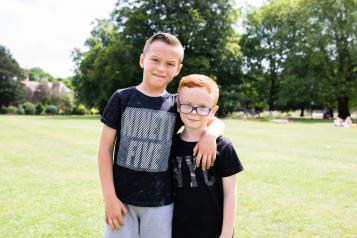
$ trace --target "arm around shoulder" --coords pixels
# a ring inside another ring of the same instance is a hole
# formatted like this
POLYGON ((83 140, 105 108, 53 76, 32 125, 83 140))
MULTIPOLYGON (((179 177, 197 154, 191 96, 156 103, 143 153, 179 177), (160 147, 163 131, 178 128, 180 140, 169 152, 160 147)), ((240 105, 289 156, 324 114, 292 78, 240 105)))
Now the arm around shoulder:
POLYGON ((199 167, 201 165, 203 169, 209 169, 213 164, 216 158, 216 152, 217 146, 216 141, 218 137, 223 136, 225 127, 224 123, 219 119, 215 117, 213 117, 209 119, 208 123, 208 127, 207 131, 203 134, 195 147, 193 152, 196 157, 196 167, 199 167))

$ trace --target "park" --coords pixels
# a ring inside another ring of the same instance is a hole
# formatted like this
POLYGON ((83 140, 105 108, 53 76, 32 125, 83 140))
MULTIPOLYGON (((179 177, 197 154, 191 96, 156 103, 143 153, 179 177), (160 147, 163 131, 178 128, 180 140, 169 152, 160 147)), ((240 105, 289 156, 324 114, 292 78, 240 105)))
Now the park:
MULTIPOLYGON (((348 238, 355 237, 357 224, 357 159, 356 155, 357 129, 336 127, 330 122, 305 120, 283 124, 250 120, 241 120, 225 119, 226 135, 233 141, 245 169, 238 177, 237 207, 235 228, 237 237, 331 237, 348 238)), ((7 234, 6 237, 100 237, 102 233, 103 217, 103 205, 97 167, 97 153, 101 124, 98 117, 62 116, 4 116, 0 117, 0 234, 7 234)))
MULTIPOLYGON (((110 193, 112 200, 103 198, 100 181, 104 174, 98 161, 102 127, 101 119, 107 107, 113 111, 112 126, 121 125, 122 132, 111 137, 110 147, 121 136, 133 137, 122 151, 134 151, 126 163, 136 169, 147 169, 156 166, 152 159, 149 164, 140 159, 146 155, 160 159, 163 153, 158 148, 171 146, 177 107, 188 106, 200 116, 198 108, 203 107, 211 113, 215 105, 179 103, 178 96, 170 94, 170 112, 165 120, 157 110, 130 110, 120 93, 130 89, 139 91, 146 97, 130 97, 135 105, 147 105, 155 97, 177 92, 180 79, 191 74, 208 75, 219 88, 218 110, 216 115, 225 125, 225 136, 232 141, 244 169, 237 177, 236 202, 234 238, 357 238, 357 0, 181 0, 110 0, 106 1, 4 0, 0 14, 0 237, 57 237, 61 238, 102 237, 105 220, 105 205, 116 200, 117 191, 110 193), (153 43, 145 40, 159 32, 166 37, 155 53, 147 57, 153 43), (138 88, 149 80, 155 93, 138 88), (177 38, 175 52, 158 50, 173 47, 172 40, 177 38)), ((111 168, 111 148, 105 156, 107 168, 111 168)), ((231 238, 232 228, 231 221, 227 235, 231 238)), ((126 176, 122 181, 133 184, 126 176)))

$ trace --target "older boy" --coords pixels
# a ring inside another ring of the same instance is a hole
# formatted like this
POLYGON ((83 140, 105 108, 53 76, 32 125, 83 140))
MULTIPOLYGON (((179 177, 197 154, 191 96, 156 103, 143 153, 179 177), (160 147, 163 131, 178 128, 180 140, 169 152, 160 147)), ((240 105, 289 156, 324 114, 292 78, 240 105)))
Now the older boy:
MULTIPOLYGON (((107 225, 105 231, 105 237, 146 238, 171 238, 172 215, 173 207, 172 186, 169 168, 169 157, 173 134, 183 124, 176 117, 176 95, 166 92, 166 86, 181 70, 184 53, 183 48, 179 40, 172 35, 165 33, 158 33, 147 40, 139 62, 143 72, 143 81, 137 86, 119 90, 114 93, 107 104, 101 120, 104 124, 101 139, 98 158, 100 176, 105 206, 105 218, 107 225)), ((210 127, 210 131, 201 138, 198 150, 198 156, 202 157, 202 167, 209 167, 211 159, 215 157, 215 140, 223 131, 221 122, 215 121, 210 127)))
POLYGON ((221 137, 217 139, 217 159, 213 167, 208 170, 202 170, 194 166, 195 160, 192 150, 201 136, 207 131, 207 121, 214 116, 218 108, 217 104, 219 92, 216 82, 204 75, 190 75, 182 78, 179 85, 177 109, 184 124, 184 128, 183 132, 175 137, 170 157, 172 161, 175 180, 175 186, 174 191, 175 197, 173 223, 173 238, 232 238, 235 213, 236 193, 235 189, 236 185, 236 174, 244 169, 243 168, 231 143, 227 138, 221 137))

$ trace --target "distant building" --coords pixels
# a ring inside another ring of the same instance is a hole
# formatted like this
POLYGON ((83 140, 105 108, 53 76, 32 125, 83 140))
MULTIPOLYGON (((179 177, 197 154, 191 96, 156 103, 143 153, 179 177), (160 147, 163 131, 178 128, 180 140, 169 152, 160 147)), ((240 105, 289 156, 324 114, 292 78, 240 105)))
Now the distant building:
POLYGON ((30 70, 26 69, 23 69, 24 75, 24 80, 20 82, 24 85, 26 93, 26 99, 31 102, 36 103, 42 102, 43 98, 52 94, 65 94, 71 96, 73 95, 73 91, 66 86, 63 82, 48 82, 48 78, 47 77, 43 78, 41 82, 30 81, 30 70))

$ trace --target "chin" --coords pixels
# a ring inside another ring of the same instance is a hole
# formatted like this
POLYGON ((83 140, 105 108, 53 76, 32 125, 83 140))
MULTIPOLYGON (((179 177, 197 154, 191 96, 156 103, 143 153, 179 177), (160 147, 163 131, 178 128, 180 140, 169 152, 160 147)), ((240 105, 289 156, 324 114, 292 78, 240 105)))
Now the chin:
POLYGON ((201 125, 200 121, 191 121, 185 120, 187 121, 184 121, 185 126, 186 126, 193 129, 197 129, 203 126, 201 125))

